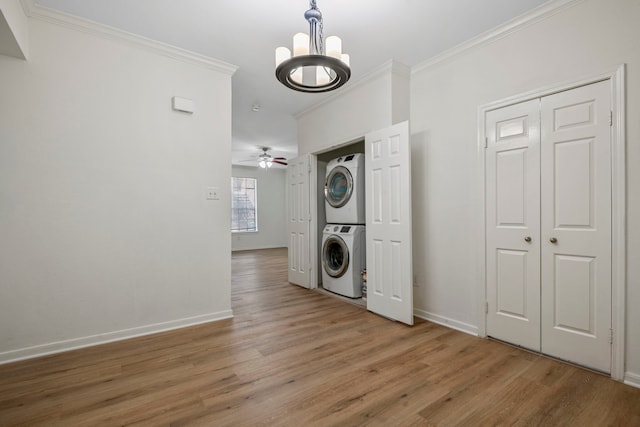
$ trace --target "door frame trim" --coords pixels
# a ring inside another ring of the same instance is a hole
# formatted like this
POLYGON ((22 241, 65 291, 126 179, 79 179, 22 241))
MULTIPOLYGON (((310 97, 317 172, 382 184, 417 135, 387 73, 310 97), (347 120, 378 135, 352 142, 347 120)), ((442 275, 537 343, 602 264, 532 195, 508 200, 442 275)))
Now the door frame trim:
POLYGON ((477 309, 480 314, 478 321, 478 336, 487 337, 487 314, 485 309, 487 294, 486 269, 486 196, 485 137, 486 133, 485 124, 486 114, 490 111, 518 103, 587 85, 609 80, 613 115, 611 134, 612 189, 611 193, 612 225, 612 275, 611 279, 613 343, 611 349, 611 376, 614 380, 623 381, 625 370, 626 278, 626 139, 625 63, 618 67, 599 74, 560 84, 544 87, 489 103, 478 107, 477 157, 479 210, 477 217, 478 243, 479 256, 476 268, 478 280, 477 287, 477 309))

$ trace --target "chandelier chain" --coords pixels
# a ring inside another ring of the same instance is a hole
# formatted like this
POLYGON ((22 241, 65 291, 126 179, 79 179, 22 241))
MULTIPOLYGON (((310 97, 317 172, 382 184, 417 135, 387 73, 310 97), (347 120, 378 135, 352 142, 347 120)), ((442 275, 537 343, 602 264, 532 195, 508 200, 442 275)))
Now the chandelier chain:
POLYGON ((310 30, 309 34, 310 38, 309 42, 310 46, 309 53, 314 54, 325 55, 324 47, 323 24, 322 13, 317 7, 316 0, 310 0, 310 9, 305 14, 305 16, 308 21, 310 26, 310 30))

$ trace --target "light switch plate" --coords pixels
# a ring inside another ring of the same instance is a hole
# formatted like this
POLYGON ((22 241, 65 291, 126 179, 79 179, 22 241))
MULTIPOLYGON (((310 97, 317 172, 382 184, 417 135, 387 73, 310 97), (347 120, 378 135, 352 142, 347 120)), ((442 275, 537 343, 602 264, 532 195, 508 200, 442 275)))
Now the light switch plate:
POLYGON ((220 199, 219 194, 219 187, 208 187, 206 190, 206 199, 209 200, 218 200, 220 199))

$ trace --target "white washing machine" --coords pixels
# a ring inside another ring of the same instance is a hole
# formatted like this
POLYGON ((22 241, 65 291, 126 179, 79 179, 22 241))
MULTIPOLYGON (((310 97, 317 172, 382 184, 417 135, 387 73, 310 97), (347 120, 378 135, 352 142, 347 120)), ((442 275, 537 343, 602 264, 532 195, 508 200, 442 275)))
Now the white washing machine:
POLYGON ((329 162, 327 168, 324 192, 325 196, 325 202, 326 222, 332 224, 365 224, 365 187, 364 182, 365 178, 364 163, 365 156, 361 152, 340 157, 329 162))
POLYGON ((323 288, 335 293, 352 298, 362 297, 361 284, 361 272, 365 269, 366 259, 366 249, 365 226, 361 225, 341 224, 327 224, 324 229, 322 243, 322 252, 321 256, 323 268, 322 270, 323 288))

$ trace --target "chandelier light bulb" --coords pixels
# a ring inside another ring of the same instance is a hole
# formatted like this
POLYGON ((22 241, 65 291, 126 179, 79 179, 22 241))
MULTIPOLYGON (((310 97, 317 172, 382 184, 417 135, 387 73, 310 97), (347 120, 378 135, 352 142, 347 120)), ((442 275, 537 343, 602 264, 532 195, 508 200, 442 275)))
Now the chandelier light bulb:
POLYGON ((324 67, 320 66, 316 66, 316 84, 319 86, 329 84, 330 80, 330 77, 329 70, 324 67))
POLYGON ((326 38, 326 55, 337 59, 341 59, 342 51, 342 41, 339 37, 335 36, 331 36, 326 38))
POLYGON ((275 57, 276 67, 286 60, 290 59, 291 57, 291 51, 286 47, 278 47, 276 50, 275 57))
POLYGON ((304 33, 296 33, 293 37, 293 56, 295 57, 303 55, 309 55, 309 36, 304 33))

